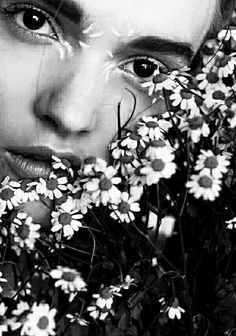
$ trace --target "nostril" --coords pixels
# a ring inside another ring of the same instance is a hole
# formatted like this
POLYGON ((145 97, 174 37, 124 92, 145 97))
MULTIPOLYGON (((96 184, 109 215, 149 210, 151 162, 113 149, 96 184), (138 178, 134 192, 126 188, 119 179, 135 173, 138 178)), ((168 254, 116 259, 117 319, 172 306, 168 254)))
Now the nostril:
POLYGON ((41 122, 48 128, 52 129, 53 130, 57 130, 60 126, 53 118, 47 115, 41 115, 40 118, 41 122))

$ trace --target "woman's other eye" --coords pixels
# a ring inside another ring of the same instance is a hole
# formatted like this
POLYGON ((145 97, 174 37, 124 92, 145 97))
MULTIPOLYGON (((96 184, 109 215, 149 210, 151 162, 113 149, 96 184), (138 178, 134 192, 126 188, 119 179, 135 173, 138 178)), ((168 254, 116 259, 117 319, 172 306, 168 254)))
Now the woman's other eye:
POLYGON ((141 83, 152 80, 155 76, 156 74, 161 73, 166 73, 169 71, 167 67, 162 64, 155 59, 150 57, 141 56, 137 56, 130 59, 123 61, 119 64, 119 69, 123 71, 127 74, 134 78, 138 79, 141 83))
POLYGON ((61 34, 61 30, 53 17, 48 13, 43 10, 28 4, 20 4, 18 5, 12 5, 5 8, 4 12, 9 16, 11 20, 15 25, 26 33, 35 37, 44 38, 50 38, 55 40, 59 40, 61 34))

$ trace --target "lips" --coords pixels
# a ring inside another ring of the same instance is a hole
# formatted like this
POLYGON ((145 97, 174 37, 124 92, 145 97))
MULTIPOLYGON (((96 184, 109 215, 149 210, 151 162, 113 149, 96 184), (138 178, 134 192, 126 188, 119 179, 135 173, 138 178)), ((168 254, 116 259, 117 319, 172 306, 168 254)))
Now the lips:
POLYGON ((6 158, 9 165, 13 172, 20 178, 28 178, 32 179, 39 178, 47 178, 51 172, 51 168, 49 164, 41 159, 42 160, 38 160, 34 158, 38 156, 31 156, 29 155, 25 156, 11 152, 6 152, 6 158))
POLYGON ((61 159, 67 159, 71 164, 74 169, 78 169, 81 165, 81 159, 70 152, 66 153, 59 153, 54 151, 47 147, 21 147, 19 148, 11 148, 5 153, 5 157, 8 164, 10 168, 13 172, 18 178, 28 178, 32 179, 39 178, 47 178, 52 170, 51 165, 53 155, 61 159))

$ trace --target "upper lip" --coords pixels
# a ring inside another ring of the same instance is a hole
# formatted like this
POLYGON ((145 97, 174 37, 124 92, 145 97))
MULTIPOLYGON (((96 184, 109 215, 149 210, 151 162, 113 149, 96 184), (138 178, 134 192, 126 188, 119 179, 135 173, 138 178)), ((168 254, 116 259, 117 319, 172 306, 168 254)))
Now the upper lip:
POLYGON ((8 151, 13 153, 14 154, 18 155, 39 161, 46 162, 51 162, 52 158, 52 156, 54 156, 60 159, 66 159, 71 163, 72 167, 77 168, 77 169, 80 167, 81 163, 81 159, 77 156, 70 152, 58 152, 53 150, 48 147, 42 146, 33 146, 29 147, 25 147, 9 148, 8 151))

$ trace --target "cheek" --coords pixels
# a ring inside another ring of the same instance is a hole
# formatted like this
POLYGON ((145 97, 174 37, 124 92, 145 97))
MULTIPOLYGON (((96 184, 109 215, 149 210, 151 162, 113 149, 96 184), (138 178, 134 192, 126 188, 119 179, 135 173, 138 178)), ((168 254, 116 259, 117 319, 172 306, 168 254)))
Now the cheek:
POLYGON ((0 137, 1 147, 6 146, 10 146, 15 144, 26 145, 29 137, 33 137, 25 129, 33 129, 34 119, 32 111, 33 109, 33 104, 37 96, 37 93, 41 85, 41 79, 40 74, 41 68, 42 52, 33 52, 24 46, 24 44, 18 45, 16 49, 14 44, 9 45, 3 42, 0 48, 1 57, 0 61, 0 137))
MULTIPOLYGON (((159 115, 166 112, 166 105, 163 98, 159 100, 154 104, 152 104, 153 97, 148 96, 148 92, 143 90, 136 85, 133 85, 127 82, 122 78, 114 80, 112 77, 111 80, 108 84, 105 90, 106 94, 104 97, 104 102, 109 101, 112 107, 113 111, 112 115, 113 121, 113 125, 115 120, 117 126, 117 114, 120 106, 120 121, 121 125, 125 125, 129 121, 128 125, 135 125, 138 121, 143 115, 159 115)), ((112 123, 112 120, 109 121, 112 123)))

